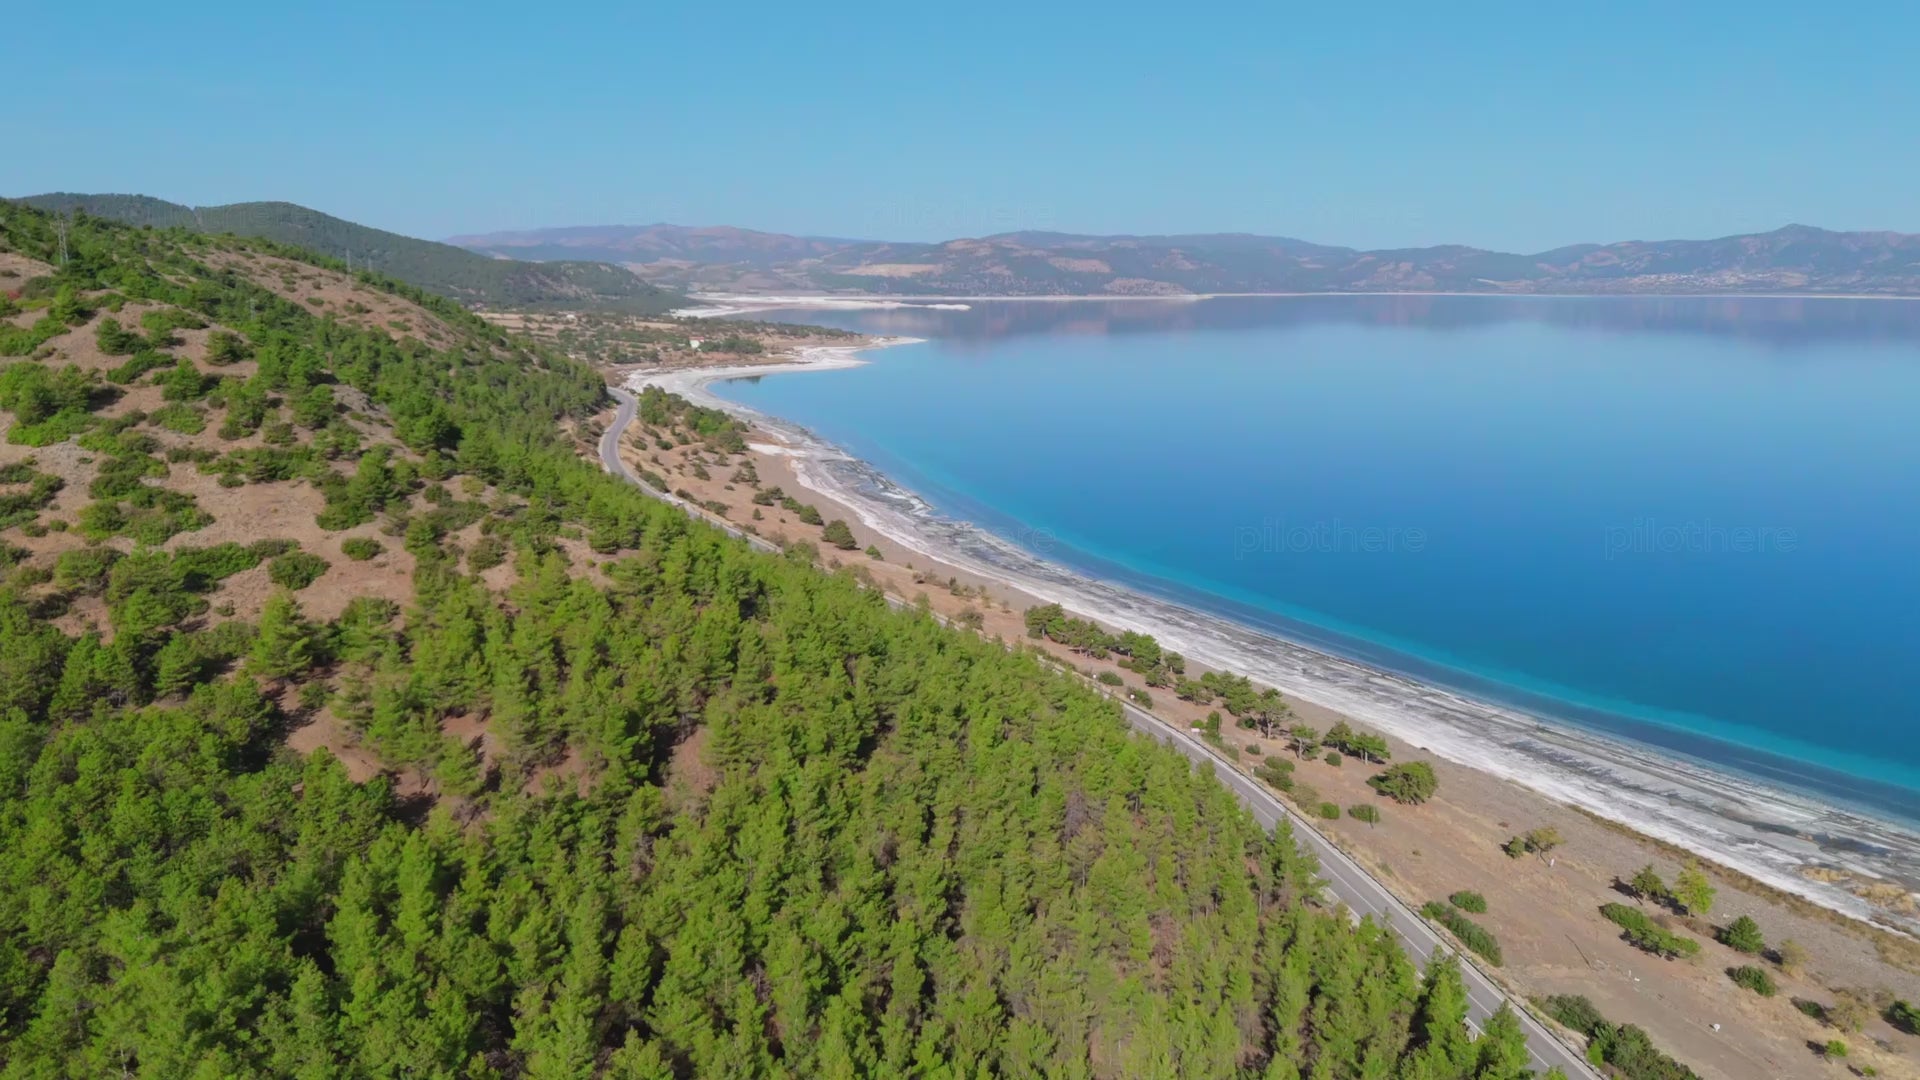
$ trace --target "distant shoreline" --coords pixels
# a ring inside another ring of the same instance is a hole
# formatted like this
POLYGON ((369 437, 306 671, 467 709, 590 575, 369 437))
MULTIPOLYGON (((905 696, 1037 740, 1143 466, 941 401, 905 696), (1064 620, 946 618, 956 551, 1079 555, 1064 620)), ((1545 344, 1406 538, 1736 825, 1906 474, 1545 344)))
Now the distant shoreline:
POLYGON ((1826 293, 1666 292, 1609 293, 1379 290, 1373 291, 1225 292, 1153 294, 1000 295, 808 294, 688 293, 689 299, 706 306, 676 309, 672 314, 688 317, 719 318, 768 310, 793 309, 858 309, 927 307, 984 303, 1130 302, 1134 301, 1183 302, 1237 298, 1427 297, 1468 297, 1514 299, 1652 300, 1657 299, 1734 300, 1739 299, 1780 300, 1920 301, 1920 294, 1826 293))

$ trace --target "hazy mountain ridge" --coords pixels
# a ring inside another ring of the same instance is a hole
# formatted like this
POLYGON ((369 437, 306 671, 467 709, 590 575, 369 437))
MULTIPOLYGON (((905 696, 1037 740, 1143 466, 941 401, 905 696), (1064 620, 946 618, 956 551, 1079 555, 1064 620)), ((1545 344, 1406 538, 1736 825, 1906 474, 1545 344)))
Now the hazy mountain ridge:
POLYGON ((650 313, 666 310, 680 302, 680 296, 646 282, 624 267, 599 261, 530 260, 492 257, 447 244, 413 238, 358 224, 288 202, 252 202, 194 208, 143 195, 85 194, 61 192, 25 197, 18 201, 39 209, 57 212, 80 211, 127 224, 259 237, 308 249, 386 274, 426 290, 472 306, 535 309, 571 307, 650 313))
POLYGON ((1777 292, 1920 295, 1920 235, 1885 232, 1836 232, 1797 224, 1766 233, 1701 240, 1633 241, 1568 246, 1534 254, 1505 253, 1458 245, 1370 251, 1248 234, 1101 236, 1026 231, 932 243, 901 243, 792 236, 729 228, 695 228, 658 224, 545 229, 455 237, 451 242, 496 257, 539 259, 560 255, 619 262, 652 280, 684 288, 753 291, 795 290, 906 295, 1136 295, 1225 292, 1455 291, 1529 293, 1605 292, 1610 293, 1777 292))
POLYGON ((537 258, 570 257, 620 263, 647 262, 734 262, 767 267, 787 260, 823 257, 860 241, 819 237, 790 236, 729 227, 684 227, 663 225, 640 228, 584 226, 534 230, 450 238, 447 243, 483 253, 537 258), (533 251, 552 254, 529 255, 533 251))

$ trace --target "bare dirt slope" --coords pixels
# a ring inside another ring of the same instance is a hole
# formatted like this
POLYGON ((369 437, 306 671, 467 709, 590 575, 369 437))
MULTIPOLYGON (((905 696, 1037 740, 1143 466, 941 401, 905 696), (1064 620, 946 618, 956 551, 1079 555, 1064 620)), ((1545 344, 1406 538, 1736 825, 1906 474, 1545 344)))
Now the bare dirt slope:
POLYGON ((248 251, 216 253, 209 258, 209 265, 238 271, 249 279, 287 299, 307 305, 316 312, 350 324, 385 331, 398 338, 414 338, 441 347, 454 340, 456 334, 439 317, 402 298, 364 284, 344 273, 276 256, 248 251))
MULTIPOLYGON (((101 288, 72 297, 82 314, 21 356, 0 364, 73 381, 86 401, 66 427, 25 422, 17 408, 0 409, 0 498, 32 502, 0 529, 6 566, 43 616, 70 635, 93 631, 108 643, 119 633, 107 598, 114 563, 148 551, 176 554, 231 546, 271 553, 205 587, 192 627, 257 622, 275 594, 292 596, 302 617, 320 624, 337 619, 356 601, 386 602, 402 627, 414 599, 418 564, 408 527, 443 516, 462 523, 436 545, 501 590, 517 578, 490 526, 520 512, 521 505, 471 477, 434 483, 427 454, 396 432, 394 418, 363 391, 324 371, 316 378, 289 375, 283 356, 273 371, 262 373, 260 340, 169 303, 125 297, 101 288), (368 454, 384 455, 414 491, 368 519, 346 525, 324 522, 328 485, 347 485, 368 454), (284 578, 277 564, 290 558, 318 560, 319 569, 284 578), (172 508, 170 522, 137 524, 157 500, 172 508), (114 488, 113 473, 135 462, 139 476, 114 488), (239 421, 234 417, 251 393, 259 408, 239 421), (316 386, 325 390, 325 405, 302 401, 316 386), (232 339, 217 358, 211 347, 216 334, 232 339), (133 336, 110 348, 106 330, 133 336), (194 376, 169 386, 177 368, 194 376)), ((505 338, 476 324, 461 329, 406 296, 317 265, 223 240, 201 253, 212 272, 234 274, 321 317, 379 333, 396 342, 483 350, 507 357, 505 338)), ((324 748, 342 760, 355 780, 391 771, 404 790, 431 793, 432 783, 415 768, 389 769, 333 709, 289 696, 284 704, 296 721, 287 746, 304 753, 324 748)), ((41 325, 51 307, 50 265, 0 250, 0 289, 18 309, 0 320, 19 330, 41 325)), ((497 750, 483 714, 449 721, 449 734, 497 750)), ((554 550, 586 572, 597 557, 580 540, 561 538, 554 550)))

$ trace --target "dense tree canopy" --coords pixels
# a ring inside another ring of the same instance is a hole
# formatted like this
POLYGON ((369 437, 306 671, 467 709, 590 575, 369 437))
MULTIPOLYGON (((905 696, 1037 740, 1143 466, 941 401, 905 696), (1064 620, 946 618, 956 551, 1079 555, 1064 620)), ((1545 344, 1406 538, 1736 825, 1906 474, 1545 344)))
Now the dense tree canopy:
MULTIPOLYGON (((1319 906, 1312 865, 1284 829, 1267 835, 1219 784, 1169 749, 1130 735, 1115 706, 1038 659, 889 607, 850 578, 751 550, 586 465, 557 430, 606 404, 593 372, 514 344, 451 305, 380 282, 433 308, 461 337, 439 349, 322 319, 198 258, 214 242, 80 220, 61 284, 82 300, 109 292, 179 305, 257 355, 262 394, 220 393, 227 422, 273 424, 278 400, 314 386, 353 387, 392 423, 369 453, 327 456, 323 431, 213 463, 225 476, 307 482, 326 495, 325 528, 380 521, 417 562, 409 604, 363 595, 323 621, 283 590, 251 621, 221 618, 204 596, 220 580, 268 561, 291 585, 313 568, 282 544, 156 549, 115 531, 46 569, 19 563, 0 597, 0 1076, 916 1076, 1513 1078, 1525 1075, 1524 1035, 1505 1012, 1473 1038, 1457 969, 1437 962, 1422 979, 1386 929, 1319 906), (289 728, 330 715, 388 770, 361 783, 325 748, 303 757, 285 744, 289 728), (55 628, 46 607, 86 595, 105 605, 111 634, 55 628), (515 573, 498 586, 451 537, 471 524, 515 573), (610 556, 588 573, 566 546, 584 535, 610 556), (496 496, 460 502, 443 486, 468 479, 496 496), (488 741, 449 734, 454 718, 482 721, 488 741)), ((101 498, 125 501, 163 473, 136 425, 96 424, 86 436, 128 461, 101 498)), ((0 373, 15 420, 84 409, 59 378, 0 373)), ((45 259, 54 240, 46 217, 0 202, 3 243, 45 259)), ((338 569, 313 590, 349 587, 338 569)))

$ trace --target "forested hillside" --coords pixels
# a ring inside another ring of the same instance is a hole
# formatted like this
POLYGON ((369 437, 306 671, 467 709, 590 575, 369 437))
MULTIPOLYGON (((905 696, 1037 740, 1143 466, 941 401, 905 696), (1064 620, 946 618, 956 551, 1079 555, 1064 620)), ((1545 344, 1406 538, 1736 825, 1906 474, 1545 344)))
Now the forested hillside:
MULTIPOLYGON (((987 1077, 1519 1078, 1528 1055, 1511 1013, 1471 1037, 1457 968, 1438 962, 1422 981, 1387 931, 1311 903, 1313 868, 1285 834, 1265 835, 1222 788, 1171 751, 1129 735, 1114 706, 1032 655, 938 625, 794 554, 763 556, 598 471, 576 455, 606 397, 597 373, 504 335, 448 301, 271 244, 78 220, 61 251, 49 216, 0 202, 0 758, 0 1077, 987 1077)), ((732 432, 704 424, 718 460, 732 432)))
POLYGON ((533 310, 567 308, 650 314, 666 311, 683 301, 679 294, 650 285, 626 269, 603 262, 574 261, 544 262, 489 258, 457 247, 370 228, 287 202, 256 202, 194 208, 144 196, 53 193, 20 200, 41 209, 59 212, 79 211, 136 225, 260 237, 344 260, 465 304, 533 310))

